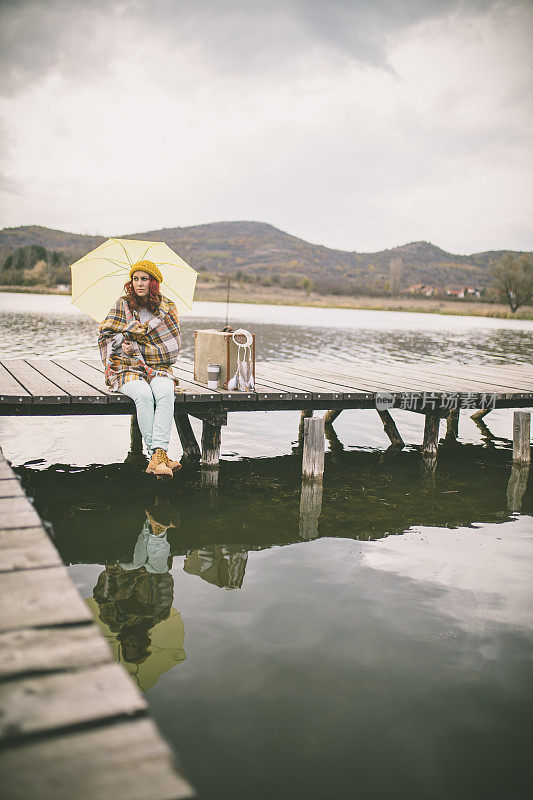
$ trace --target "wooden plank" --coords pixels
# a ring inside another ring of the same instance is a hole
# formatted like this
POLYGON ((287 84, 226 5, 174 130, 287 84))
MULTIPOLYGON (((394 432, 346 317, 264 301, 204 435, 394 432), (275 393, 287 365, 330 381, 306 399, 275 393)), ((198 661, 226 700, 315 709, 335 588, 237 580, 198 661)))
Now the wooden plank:
POLYGON ((320 380, 340 389, 372 399, 376 392, 385 390, 398 394, 405 391, 414 391, 408 383, 381 379, 353 376, 328 371, 325 367, 318 366, 316 367, 311 364, 303 366, 295 362, 294 365, 288 364, 279 365, 280 367, 289 370, 296 376, 308 377, 320 375, 320 380))
POLYGON ((299 362, 280 362, 278 368, 281 370, 286 370, 294 375, 300 375, 304 378, 312 378, 349 391, 357 393, 360 396, 372 399, 375 392, 385 389, 398 392, 402 391, 401 387, 385 381, 376 382, 375 380, 370 380, 365 376, 359 376, 347 377, 347 376, 328 369, 328 365, 314 364, 311 362, 303 364, 299 362))
POLYGON ((37 569, 0 573, 0 631, 14 630, 20 628, 46 626, 58 624, 75 623, 91 621, 92 617, 89 610, 72 583, 65 568, 61 566, 42 569, 37 569))
POLYGON ((82 402, 89 403, 107 403, 107 397, 99 391, 83 381, 77 378, 51 361, 42 359, 44 360, 28 360, 27 363, 31 364, 35 369, 55 384, 61 389, 70 395, 72 403, 82 402))
MULTIPOLYGON (((343 398, 343 391, 330 384, 309 377, 298 375, 288 370, 283 370, 275 365, 274 367, 264 365, 264 363, 256 366, 256 375, 261 380, 268 380, 273 383, 277 383, 281 386, 285 386, 293 391, 296 390, 311 392, 314 400, 330 399, 339 400, 343 398)), ((352 393, 348 392, 349 396, 345 399, 351 399, 352 393)))
POLYGON ((377 391, 382 389, 394 392, 428 392, 438 394, 463 393, 484 394, 514 392, 515 389, 490 386, 465 377, 457 377, 431 374, 411 365, 406 365, 403 370, 399 367, 395 367, 395 374, 390 373, 385 366, 381 368, 368 365, 343 364, 340 369, 327 365, 320 365, 309 363, 305 365, 296 362, 289 368, 299 370, 307 374, 316 374, 318 370, 323 375, 347 384, 352 380, 356 381, 360 386, 364 380, 377 391), (362 379, 358 373, 365 374, 362 379))
MULTIPOLYGON (((493 382, 488 378, 476 375, 475 370, 449 368, 426 362, 422 365, 418 364, 409 364, 363 363, 358 362, 339 365, 328 364, 323 366, 324 370, 333 375, 357 375, 361 373, 366 376, 392 381, 397 385, 408 382, 410 386, 420 391, 428 390, 445 392, 454 391, 469 391, 479 393, 501 393, 518 391, 520 387, 506 384, 493 382)), ((315 369, 322 369, 321 365, 313 365, 315 369)), ((311 368, 311 363, 307 362, 306 369, 311 368)))
POLYGON ((137 719, 88 731, 81 731, 21 745, 3 751, 0 757, 0 781, 3 787, 4 800, 111 800, 180 800, 193 797, 194 793, 187 781, 176 771, 169 746, 164 742, 151 719, 137 719))
MULTIPOLYGON (((281 389, 278 385, 274 384, 267 380, 255 381, 255 392, 257 395, 257 400, 269 401, 286 400, 292 400, 296 399, 296 394, 305 394, 292 391, 285 388, 281 389)), ((190 380, 190 376, 194 375, 194 367, 192 363, 184 361, 180 363, 179 367, 175 368, 180 380, 180 384, 184 380, 190 380), (186 378, 181 378, 182 374, 186 378)), ((241 392, 237 394, 241 397, 241 392)))
POLYGON ((19 381, 32 396, 32 403, 51 403, 70 402, 70 396, 65 392, 61 390, 53 383, 46 378, 32 366, 21 358, 17 360, 3 361, 3 365, 17 381, 19 381))
POLYGON ((7 530, 17 528, 24 528, 38 526, 41 524, 40 518, 29 500, 25 496, 0 498, 0 530, 7 530))
POLYGON ((320 381, 323 385, 327 385, 337 389, 350 397, 354 396, 372 400, 376 392, 385 391, 399 395, 406 391, 411 392, 416 391, 408 383, 370 377, 366 375, 362 377, 355 375, 351 377, 335 373, 330 373, 324 368, 310 364, 303 366, 296 362, 292 364, 286 364, 280 365, 280 369, 285 369, 294 375, 295 379, 299 378, 304 380, 312 378, 320 381))
POLYGON ((515 379, 511 376, 487 374, 475 365, 466 366, 441 365, 429 363, 422 365, 416 365, 414 369, 405 365, 401 368, 395 367, 399 372, 410 369, 415 377, 420 373, 430 379, 436 379, 442 381, 446 381, 450 379, 466 380, 480 386, 481 391, 510 392, 526 390, 533 387, 533 381, 526 383, 515 379))
POLYGON ((119 665, 110 663, 94 666, 80 671, 19 678, 0 684, 0 742, 16 741, 30 734, 50 732, 55 729, 76 726, 120 715, 131 715, 146 711, 146 703, 129 677, 119 665))
POLYGON ((0 362, 0 403, 31 403, 31 396, 18 381, 16 381, 9 371, 0 362))
MULTIPOLYGON (((341 385, 371 392, 372 394, 381 391, 388 391, 394 394, 409 393, 422 393, 424 388, 419 381, 413 381, 409 377, 374 373, 368 368, 356 367, 352 364, 348 365, 342 365, 338 370, 336 365, 305 363, 295 362, 294 364, 286 365, 288 369, 304 374, 320 374, 323 380, 335 381, 341 385)), ((438 386, 425 382, 426 391, 432 391, 438 386)))
POLYGON ((220 402, 221 396, 219 392, 208 388, 202 385, 192 381, 184 380, 179 376, 179 387, 184 391, 183 398, 185 401, 200 402, 204 402, 208 401, 213 402, 220 402))
POLYGON ((26 497, 18 479, 13 474, 13 477, 9 479, 0 480, 0 499, 15 497, 26 497))
POLYGON ((94 624, 89 623, 85 625, 34 629, 27 628, 0 633, 0 679, 10 678, 24 675, 86 668, 98 664, 112 662, 112 653, 108 644, 94 624))
POLYGON ((56 549, 41 526, 21 529, 5 530, 0 532, 0 572, 8 572, 14 570, 33 569, 54 566, 60 566, 62 562, 56 549))
POLYGON ((105 383, 104 374, 98 370, 86 364, 78 359, 59 359, 53 358, 52 362, 95 389, 102 394, 106 395, 108 402, 125 402, 129 399, 122 394, 111 391, 105 383))
POLYGON ((14 479, 12 478, 17 476, 15 474, 3 456, 2 452, 0 447, 0 481, 14 479))

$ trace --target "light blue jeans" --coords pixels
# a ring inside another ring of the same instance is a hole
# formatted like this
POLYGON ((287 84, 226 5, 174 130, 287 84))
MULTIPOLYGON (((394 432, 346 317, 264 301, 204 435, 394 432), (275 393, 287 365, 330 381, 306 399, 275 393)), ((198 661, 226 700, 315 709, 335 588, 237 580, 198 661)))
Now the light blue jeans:
POLYGON ((138 379, 127 382, 120 387, 119 391, 129 397, 135 402, 137 419, 142 436, 150 455, 158 448, 168 450, 174 407, 174 383, 170 378, 156 377, 149 383, 142 379, 138 379))

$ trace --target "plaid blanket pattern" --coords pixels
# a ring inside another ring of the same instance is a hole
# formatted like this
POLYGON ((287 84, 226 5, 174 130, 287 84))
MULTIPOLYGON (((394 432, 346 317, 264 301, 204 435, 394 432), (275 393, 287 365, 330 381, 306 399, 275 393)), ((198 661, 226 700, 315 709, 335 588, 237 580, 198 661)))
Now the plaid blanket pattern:
POLYGON ((149 382, 156 376, 168 377, 175 381, 176 391, 180 391, 177 378, 172 373, 171 365, 176 362, 180 347, 180 329, 176 306, 173 302, 163 296, 157 316, 147 323, 141 323, 137 311, 132 312, 124 298, 119 298, 99 327, 98 344, 102 361, 105 367, 105 382, 115 392, 128 380, 143 379, 149 382), (126 339, 132 342, 134 351, 131 358, 114 352, 111 345, 113 337, 119 333, 123 334, 126 339))

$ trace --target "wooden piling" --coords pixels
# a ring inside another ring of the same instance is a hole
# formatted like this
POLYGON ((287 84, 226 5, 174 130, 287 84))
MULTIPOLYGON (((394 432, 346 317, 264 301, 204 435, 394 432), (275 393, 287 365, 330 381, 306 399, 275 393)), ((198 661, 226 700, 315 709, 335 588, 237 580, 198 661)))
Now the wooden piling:
POLYGON ((299 528, 299 537, 304 540, 309 540, 317 538, 318 534, 318 523, 322 507, 322 502, 323 486, 322 481, 312 481, 305 479, 302 481, 300 505, 299 528))
POLYGON ((439 435, 440 417, 437 412, 427 412, 425 416, 424 438, 422 448, 423 464, 426 487, 428 490, 434 486, 434 474, 436 470, 437 462, 438 437, 439 435))
POLYGON ((393 447, 401 450, 404 448, 405 444, 389 411, 387 410, 377 410, 382 422, 385 432, 390 440, 393 447))
POLYGON ((512 463, 511 474, 508 483, 506 497, 507 495, 507 506, 510 513, 519 513, 521 510, 523 498, 527 488, 530 466, 529 464, 519 463, 512 463))
POLYGON ((446 432, 444 441, 448 444, 453 444, 457 443, 459 424, 459 419, 460 413, 458 409, 455 409, 450 411, 446 419, 446 432))
POLYGON ((491 409, 480 409, 476 411, 471 415, 471 419, 475 421, 480 420, 489 413, 491 409))
POLYGON ((339 439, 333 425, 325 423, 324 430, 326 440, 328 441, 330 453, 334 462, 338 462, 341 458, 344 451, 344 447, 342 443, 339 439))
POLYGON ((182 446, 184 459, 193 462, 199 462, 201 457, 200 449, 192 428, 188 414, 175 412, 174 418, 179 438, 182 446))
POLYGON ((217 469, 219 465, 221 441, 221 425, 204 420, 202 421, 202 466, 209 469, 217 469))
POLYGON ((143 450, 143 441, 137 419, 136 413, 131 415, 130 426, 130 449, 125 459, 124 463, 139 467, 144 467, 147 462, 143 450))
POLYGON ((136 413, 131 415, 130 428, 130 452, 134 455, 142 455, 143 451, 143 442, 141 432, 139 427, 136 413))
POLYGON ((313 409, 305 408, 301 410, 299 427, 298 436, 298 446, 300 449, 303 445, 304 437, 304 431, 305 419, 313 417, 313 409))
POLYGON ((324 428, 324 419, 320 417, 312 418, 307 417, 304 421, 304 438, 303 445, 302 476, 304 479, 321 481, 323 476, 324 466, 325 441, 324 428))
POLYGON ((432 457, 437 455, 440 415, 436 412, 429 412, 425 414, 424 438, 423 439, 422 452, 425 456, 432 457))
POLYGON ((530 412, 522 411, 515 411, 513 421, 513 462, 520 464, 529 464, 531 459, 530 446, 530 412))
POLYGON ((342 410, 343 409, 338 409, 334 410, 331 410, 327 411, 324 417, 325 424, 328 425, 332 425, 332 424, 337 418, 340 414, 342 410))

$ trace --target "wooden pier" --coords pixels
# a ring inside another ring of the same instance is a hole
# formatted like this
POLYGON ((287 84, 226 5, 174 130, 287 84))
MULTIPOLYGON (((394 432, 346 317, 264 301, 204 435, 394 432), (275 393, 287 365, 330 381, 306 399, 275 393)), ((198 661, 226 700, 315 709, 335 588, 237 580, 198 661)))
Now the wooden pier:
MULTIPOLYGON (((533 406, 533 366, 524 364, 480 365, 445 364, 419 361, 415 363, 344 362, 264 362, 256 365, 256 384, 254 392, 231 392, 223 389, 213 390, 194 380, 192 362, 181 359, 175 369, 182 391, 175 399, 175 419, 185 458, 201 461, 206 473, 216 472, 220 456, 221 428, 227 424, 227 413, 233 411, 300 410, 302 417, 300 431, 302 442, 309 435, 315 444, 303 448, 313 478, 319 478, 324 438, 314 425, 304 426, 305 419, 313 416, 315 410, 328 410, 324 420, 326 427, 344 410, 374 409, 379 413, 392 448, 403 448, 403 440, 391 415, 391 410, 405 410, 425 415, 425 428, 421 451, 430 466, 436 463, 440 419, 447 418, 447 442, 456 436, 460 410, 466 410, 479 416, 497 408, 521 408, 533 406), (201 449, 194 436, 188 416, 200 418, 203 424, 201 449)), ((110 392, 105 385, 102 364, 98 359, 54 359, 20 359, 0 362, 0 415, 36 415, 40 416, 130 414, 135 411, 133 402, 122 394, 110 392)), ((529 453, 529 440, 525 444, 526 428, 522 426, 518 447, 521 453, 529 453)))
POLYGON ((0 783, 4 800, 71 800, 76 797, 86 800, 146 800, 176 800, 195 796, 190 786, 175 768, 173 754, 150 718, 144 698, 122 668, 113 662, 111 651, 70 578, 35 509, 0 452, 0 720, 0 783))

